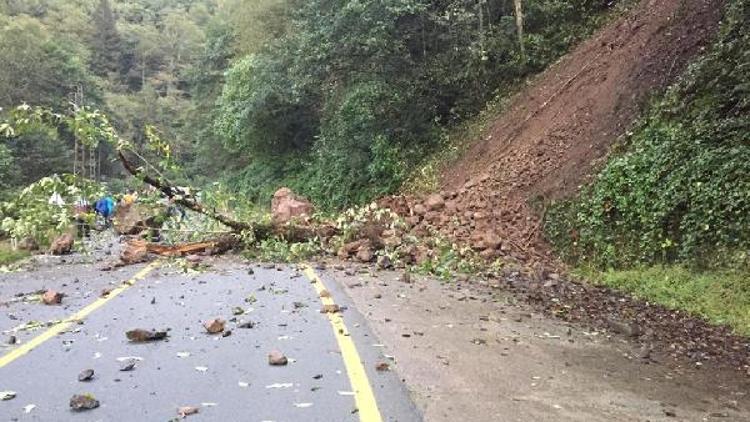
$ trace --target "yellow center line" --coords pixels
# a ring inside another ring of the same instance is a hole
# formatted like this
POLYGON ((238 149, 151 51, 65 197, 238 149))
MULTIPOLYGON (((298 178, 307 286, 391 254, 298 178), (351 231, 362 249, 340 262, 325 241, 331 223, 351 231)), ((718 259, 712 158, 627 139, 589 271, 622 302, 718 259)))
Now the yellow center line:
POLYGON ((155 261, 142 269, 130 279, 124 282, 118 287, 109 292, 106 297, 102 297, 78 311, 70 317, 52 326, 44 332, 25 343, 15 349, 0 357, 0 369, 22 356, 26 354, 46 341, 63 332, 75 323, 84 319, 90 314, 129 288, 137 281, 142 279, 149 273, 160 265, 160 261, 155 261))
MULTIPOLYGON (((382 418, 366 372, 356 348, 342 317, 340 313, 326 313, 330 322, 344 361, 348 376, 352 387, 359 416, 361 422, 382 422, 382 418)), ((331 297, 320 297, 320 295, 326 288, 322 280, 310 266, 305 265, 303 271, 306 276, 313 284, 324 306, 336 304, 331 297)))

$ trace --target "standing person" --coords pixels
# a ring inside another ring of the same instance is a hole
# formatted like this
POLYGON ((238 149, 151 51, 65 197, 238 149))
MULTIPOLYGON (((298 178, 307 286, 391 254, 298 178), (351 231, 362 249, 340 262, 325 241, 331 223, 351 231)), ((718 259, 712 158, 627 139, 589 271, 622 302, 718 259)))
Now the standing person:
POLYGON ((128 189, 122 199, 123 205, 128 206, 136 202, 138 197, 137 193, 133 190, 132 189, 128 189))
POLYGON ((107 194, 97 201, 95 205, 95 210, 97 214, 101 215, 104 219, 105 224, 105 228, 110 227, 111 223, 112 216, 114 215, 115 208, 115 204, 114 200, 111 195, 107 194))

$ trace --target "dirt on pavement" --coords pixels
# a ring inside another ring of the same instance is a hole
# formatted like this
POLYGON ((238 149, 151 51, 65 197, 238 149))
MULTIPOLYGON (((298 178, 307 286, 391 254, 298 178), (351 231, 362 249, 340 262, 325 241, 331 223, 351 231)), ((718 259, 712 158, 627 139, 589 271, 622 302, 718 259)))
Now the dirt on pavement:
POLYGON ((445 284, 413 275, 408 283, 399 280, 400 274, 393 272, 362 273, 348 268, 344 271, 329 270, 329 274, 339 282, 385 346, 385 353, 393 356, 392 368, 405 380, 426 421, 468 420, 473 421, 733 421, 750 420, 750 381, 736 371, 718 369, 709 362, 703 366, 680 366, 658 355, 646 356, 638 346, 623 336, 547 318, 499 286, 455 283, 445 284))

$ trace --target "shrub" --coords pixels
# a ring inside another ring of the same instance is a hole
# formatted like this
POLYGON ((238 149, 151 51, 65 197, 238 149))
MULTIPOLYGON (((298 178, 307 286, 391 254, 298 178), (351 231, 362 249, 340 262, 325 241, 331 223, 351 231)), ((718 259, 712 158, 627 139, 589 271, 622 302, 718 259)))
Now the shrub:
POLYGON ((695 62, 666 94, 654 104, 632 133, 625 138, 624 152, 614 154, 592 185, 577 199, 552 206, 546 225, 549 237, 567 259, 576 262, 589 262, 602 267, 617 267, 656 262, 680 262, 710 267, 747 265, 750 248, 750 105, 750 56, 746 47, 750 44, 750 1, 735 0, 730 5, 717 41, 709 53, 695 62))

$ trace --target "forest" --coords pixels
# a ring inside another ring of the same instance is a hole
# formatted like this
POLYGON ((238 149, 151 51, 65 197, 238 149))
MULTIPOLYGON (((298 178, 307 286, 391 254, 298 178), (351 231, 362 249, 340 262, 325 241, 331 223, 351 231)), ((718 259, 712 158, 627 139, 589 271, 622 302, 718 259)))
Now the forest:
MULTIPOLYGON (((276 187, 290 186, 329 210, 360 203, 395 191, 424 156, 440 147, 451 128, 477 114, 488 100, 510 94, 527 76, 538 72, 594 27, 594 20, 611 6, 610 2, 585 0, 567 1, 536 0, 524 2, 523 35, 519 41, 513 1, 319 1, 165 0, 161 1, 73 0, 0 1, 0 51, 8 64, 0 69, 0 107, 7 109, 23 103, 65 111, 76 105, 103 110, 123 137, 143 146, 147 126, 155 128, 172 146, 174 155, 186 170, 181 176, 199 184, 221 179, 254 202, 267 203, 276 187)), ((41 129, 3 144, 3 191, 25 185, 47 174, 72 171, 77 162, 89 175, 118 184, 121 169, 111 164, 112 152, 106 145, 73 154, 75 140, 41 129)))

